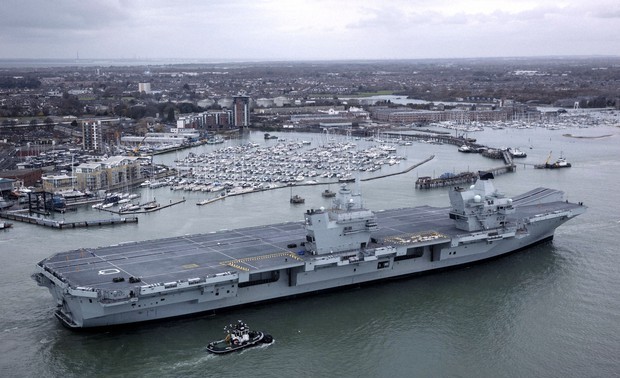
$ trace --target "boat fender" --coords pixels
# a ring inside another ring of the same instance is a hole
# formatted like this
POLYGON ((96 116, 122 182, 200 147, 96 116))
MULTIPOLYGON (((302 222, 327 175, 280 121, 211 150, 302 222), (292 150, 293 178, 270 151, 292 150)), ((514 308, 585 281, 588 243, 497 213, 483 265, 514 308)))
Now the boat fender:
POLYGON ((262 340, 263 343, 271 343, 273 341, 273 337, 271 335, 267 334, 265 334, 262 340))

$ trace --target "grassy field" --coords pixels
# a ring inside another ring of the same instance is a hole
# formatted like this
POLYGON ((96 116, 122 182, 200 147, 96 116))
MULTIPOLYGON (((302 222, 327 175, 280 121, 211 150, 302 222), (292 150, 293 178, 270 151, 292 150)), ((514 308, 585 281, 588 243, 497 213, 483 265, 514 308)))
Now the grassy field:
POLYGON ((383 90, 385 91, 367 92, 361 92, 355 95, 350 96, 352 97, 366 97, 384 95, 393 95, 394 93, 394 91, 388 90, 383 90))
POLYGON ((316 94, 315 96, 317 97, 328 98, 333 98, 344 97, 351 98, 366 97, 382 95, 393 95, 395 91, 389 90, 383 90, 385 91, 365 92, 360 92, 355 94, 351 94, 341 95, 325 93, 321 94, 316 94))

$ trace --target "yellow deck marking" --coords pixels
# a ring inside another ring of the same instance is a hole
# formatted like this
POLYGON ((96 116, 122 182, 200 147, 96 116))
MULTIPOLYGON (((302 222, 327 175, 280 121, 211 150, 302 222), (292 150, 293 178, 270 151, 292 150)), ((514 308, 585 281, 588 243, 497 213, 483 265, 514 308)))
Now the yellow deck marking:
POLYGON ((426 231, 428 232, 414 233, 404 234, 385 238, 385 241, 398 244, 406 244, 424 241, 428 241, 441 238, 446 238, 446 236, 440 233, 433 231, 426 231))
POLYGON ((305 261, 293 252, 288 251, 286 252, 281 252, 263 255, 256 256, 245 258, 226 261, 220 262, 221 265, 225 265, 241 270, 245 271, 249 271, 250 269, 239 265, 248 262, 283 257, 290 257, 295 259, 299 261, 305 261))

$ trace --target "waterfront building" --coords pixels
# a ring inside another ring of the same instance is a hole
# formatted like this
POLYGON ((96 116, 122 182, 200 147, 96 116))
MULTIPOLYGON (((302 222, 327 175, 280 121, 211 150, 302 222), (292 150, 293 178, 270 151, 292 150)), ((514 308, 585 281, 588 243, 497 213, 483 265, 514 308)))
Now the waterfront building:
POLYGON ((197 130, 181 128, 172 128, 170 133, 146 133, 145 136, 125 136, 121 137, 121 142, 138 146, 139 144, 152 146, 159 145, 181 145, 189 143, 198 139, 200 134, 197 130))
POLYGON ((332 108, 325 110, 317 110, 314 112, 307 114, 294 114, 289 117, 292 123, 305 126, 318 125, 322 127, 326 126, 343 127, 350 127, 355 122, 365 121, 368 120, 369 116, 368 112, 353 107, 349 110, 337 110, 332 108))
POLYGON ((143 181, 139 157, 117 156, 113 156, 105 160, 98 162, 83 163, 75 167, 75 175, 76 189, 93 191, 102 190, 123 190, 138 184, 143 181))
MULTIPOLYGON (((34 186, 42 177, 42 169, 32 169, 23 167, 25 168, 14 170, 7 170, 1 172, 1 177, 5 179, 11 179, 16 180, 18 186, 34 186)), ((20 166, 18 163, 18 167, 20 166)))
POLYGON ((15 189, 15 186, 16 180, 12 179, 4 178, 0 177, 0 194, 4 195, 6 193, 10 192, 15 189))
POLYGON ((75 189, 75 176, 69 175, 65 173, 58 175, 48 175, 42 177, 42 183, 44 191, 52 193, 60 192, 65 191, 70 191, 75 189))
POLYGON ((102 149, 103 145, 102 140, 102 130, 101 123, 97 122, 85 121, 82 125, 82 144, 83 150, 98 153, 102 153, 102 149))
POLYGON ((107 174, 101 163, 83 163, 75 167, 76 185, 79 190, 86 190, 95 191, 103 188, 107 188, 107 174))
MULTIPOLYGON (((345 106, 289 106, 287 107, 278 107, 256 108, 252 109, 254 114, 265 115, 281 115, 304 114, 312 114, 329 112, 331 110, 339 112, 345 111, 345 106)), ((365 115, 368 115, 367 111, 365 115)))
POLYGON ((180 116, 177 122, 177 129, 190 128, 200 130, 225 130, 234 128, 233 121, 233 110, 224 109, 222 110, 212 110, 196 114, 187 114, 180 116))
POLYGON ((510 111, 504 108, 496 110, 466 110, 462 109, 446 110, 414 110, 404 107, 398 108, 376 107, 372 109, 372 119, 379 121, 397 123, 428 122, 459 121, 463 122, 482 121, 505 121, 509 119, 510 111))
POLYGON ((233 126, 240 127, 245 127, 250 126, 250 96, 243 96, 239 95, 233 97, 233 126))

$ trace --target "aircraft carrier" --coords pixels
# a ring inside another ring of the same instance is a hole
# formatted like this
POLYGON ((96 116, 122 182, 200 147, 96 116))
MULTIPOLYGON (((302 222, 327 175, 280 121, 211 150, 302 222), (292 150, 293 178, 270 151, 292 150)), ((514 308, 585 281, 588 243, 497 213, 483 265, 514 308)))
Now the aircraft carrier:
POLYGON ((374 213, 363 206, 361 195, 342 185, 331 209, 308 209, 302 222, 292 222, 93 248, 87 248, 58 253, 38 263, 33 277, 40 285, 48 288, 56 304, 55 316, 68 328, 106 327, 194 314, 253 303, 473 263, 516 251, 553 238, 555 228, 587 210, 583 204, 565 201, 561 190, 538 188, 513 198, 508 198, 494 188, 491 177, 483 177, 468 189, 456 187, 450 191, 451 207, 437 208, 426 206, 396 209, 374 213))

